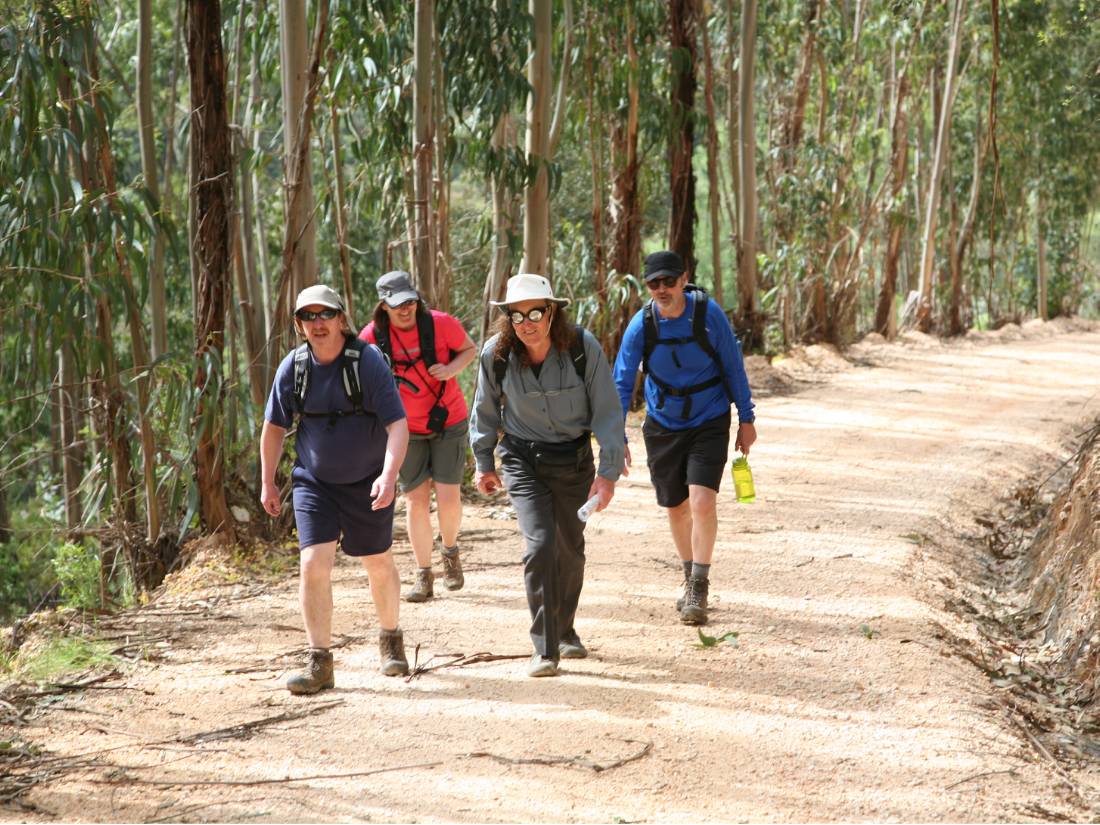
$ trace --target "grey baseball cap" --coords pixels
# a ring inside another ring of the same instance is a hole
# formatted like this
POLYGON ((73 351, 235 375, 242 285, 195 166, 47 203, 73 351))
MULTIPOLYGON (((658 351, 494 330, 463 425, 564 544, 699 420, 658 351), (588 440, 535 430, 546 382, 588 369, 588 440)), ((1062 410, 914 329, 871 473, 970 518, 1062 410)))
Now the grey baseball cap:
POLYGON ((379 297, 390 307, 396 307, 410 300, 419 300, 420 297, 412 282, 411 276, 406 271, 392 271, 379 278, 376 285, 379 297))

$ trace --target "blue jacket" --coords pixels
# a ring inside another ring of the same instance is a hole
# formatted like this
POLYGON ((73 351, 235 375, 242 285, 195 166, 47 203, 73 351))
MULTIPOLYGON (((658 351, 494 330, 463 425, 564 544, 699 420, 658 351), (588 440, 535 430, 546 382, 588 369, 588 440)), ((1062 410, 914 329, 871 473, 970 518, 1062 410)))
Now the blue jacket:
MULTIPOLYGON (((646 415, 666 429, 679 430, 694 428, 725 414, 731 405, 724 386, 729 386, 740 422, 753 421, 754 407, 739 343, 721 307, 714 300, 707 300, 706 328, 710 341, 720 358, 725 384, 720 383, 691 395, 691 417, 685 420, 682 416, 685 398, 665 394, 648 375, 645 381, 646 415)), ((704 382, 720 374, 715 362, 697 343, 691 343, 655 346, 649 360, 649 369, 665 383, 680 389, 704 382)), ((637 372, 641 364, 644 347, 643 310, 639 310, 629 323, 615 362, 613 374, 625 416, 628 410, 637 372)), ((657 305, 653 306, 654 315, 658 320, 658 339, 691 338, 695 293, 687 292, 685 311, 676 319, 661 319, 657 305)))

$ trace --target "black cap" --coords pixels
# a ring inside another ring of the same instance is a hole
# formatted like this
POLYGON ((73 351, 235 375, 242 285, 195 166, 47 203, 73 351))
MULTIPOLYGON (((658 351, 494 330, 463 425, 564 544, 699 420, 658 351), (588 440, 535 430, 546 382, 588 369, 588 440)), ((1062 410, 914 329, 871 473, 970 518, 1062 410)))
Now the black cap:
POLYGON ((645 259, 643 280, 647 282, 654 278, 672 275, 681 275, 686 271, 681 258, 676 252, 664 250, 651 253, 645 259))

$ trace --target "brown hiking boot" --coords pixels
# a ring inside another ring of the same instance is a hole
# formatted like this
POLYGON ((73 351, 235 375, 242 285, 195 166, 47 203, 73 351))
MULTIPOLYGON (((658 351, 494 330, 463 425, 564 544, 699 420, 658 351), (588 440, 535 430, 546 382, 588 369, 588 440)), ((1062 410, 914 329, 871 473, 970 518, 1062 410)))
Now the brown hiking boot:
POLYGON ((403 633, 400 629, 390 630, 380 630, 379 643, 381 666, 381 672, 388 676, 407 675, 409 671, 408 663, 405 654, 403 640, 403 633))
POLYGON ((703 625, 707 623, 707 604, 709 585, 709 580, 691 577, 685 585, 684 603, 680 613, 681 623, 693 625, 703 625))
POLYGON ((418 568, 416 572, 415 582, 413 587, 404 594, 404 599, 409 602, 417 603, 426 601, 434 597, 434 587, 433 589, 434 576, 433 571, 429 568, 418 568))
POLYGON ((333 657, 330 650, 317 648, 310 648, 308 654, 307 662, 303 671, 290 677, 287 682, 287 688, 292 694, 301 695, 314 694, 324 689, 330 689, 334 687, 333 657))
POLYGON ((686 595, 691 577, 689 573, 685 573, 683 581, 681 585, 682 589, 681 596, 676 601, 676 610, 678 613, 682 611, 684 606, 686 595))
POLYGON ((453 591, 460 590, 464 585, 464 578, 458 549, 456 547, 452 552, 448 552, 444 549, 441 553, 444 575, 444 583, 447 589, 453 591))

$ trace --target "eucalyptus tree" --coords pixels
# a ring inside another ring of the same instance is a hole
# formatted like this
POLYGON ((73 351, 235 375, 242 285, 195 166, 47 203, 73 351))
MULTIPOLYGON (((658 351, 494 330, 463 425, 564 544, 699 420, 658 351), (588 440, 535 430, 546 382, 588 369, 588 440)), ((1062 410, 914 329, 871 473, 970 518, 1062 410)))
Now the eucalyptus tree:
POLYGON ((670 117, 668 141, 668 165, 670 200, 668 240, 668 248, 680 255, 688 272, 694 276, 696 262, 694 232, 697 215, 695 201, 696 188, 692 156, 694 152, 695 98, 697 86, 696 73, 700 19, 698 0, 668 0, 670 84, 670 117))
POLYGON ((191 189, 193 225, 196 295, 194 384, 198 393, 194 424, 198 438, 194 458, 201 516, 208 530, 234 536, 234 522, 230 515, 225 492, 226 447, 223 420, 225 365, 225 320, 230 284, 230 243, 229 220, 234 179, 228 117, 226 66, 221 37, 220 0, 187 0, 187 46, 190 80, 192 183, 191 189))

